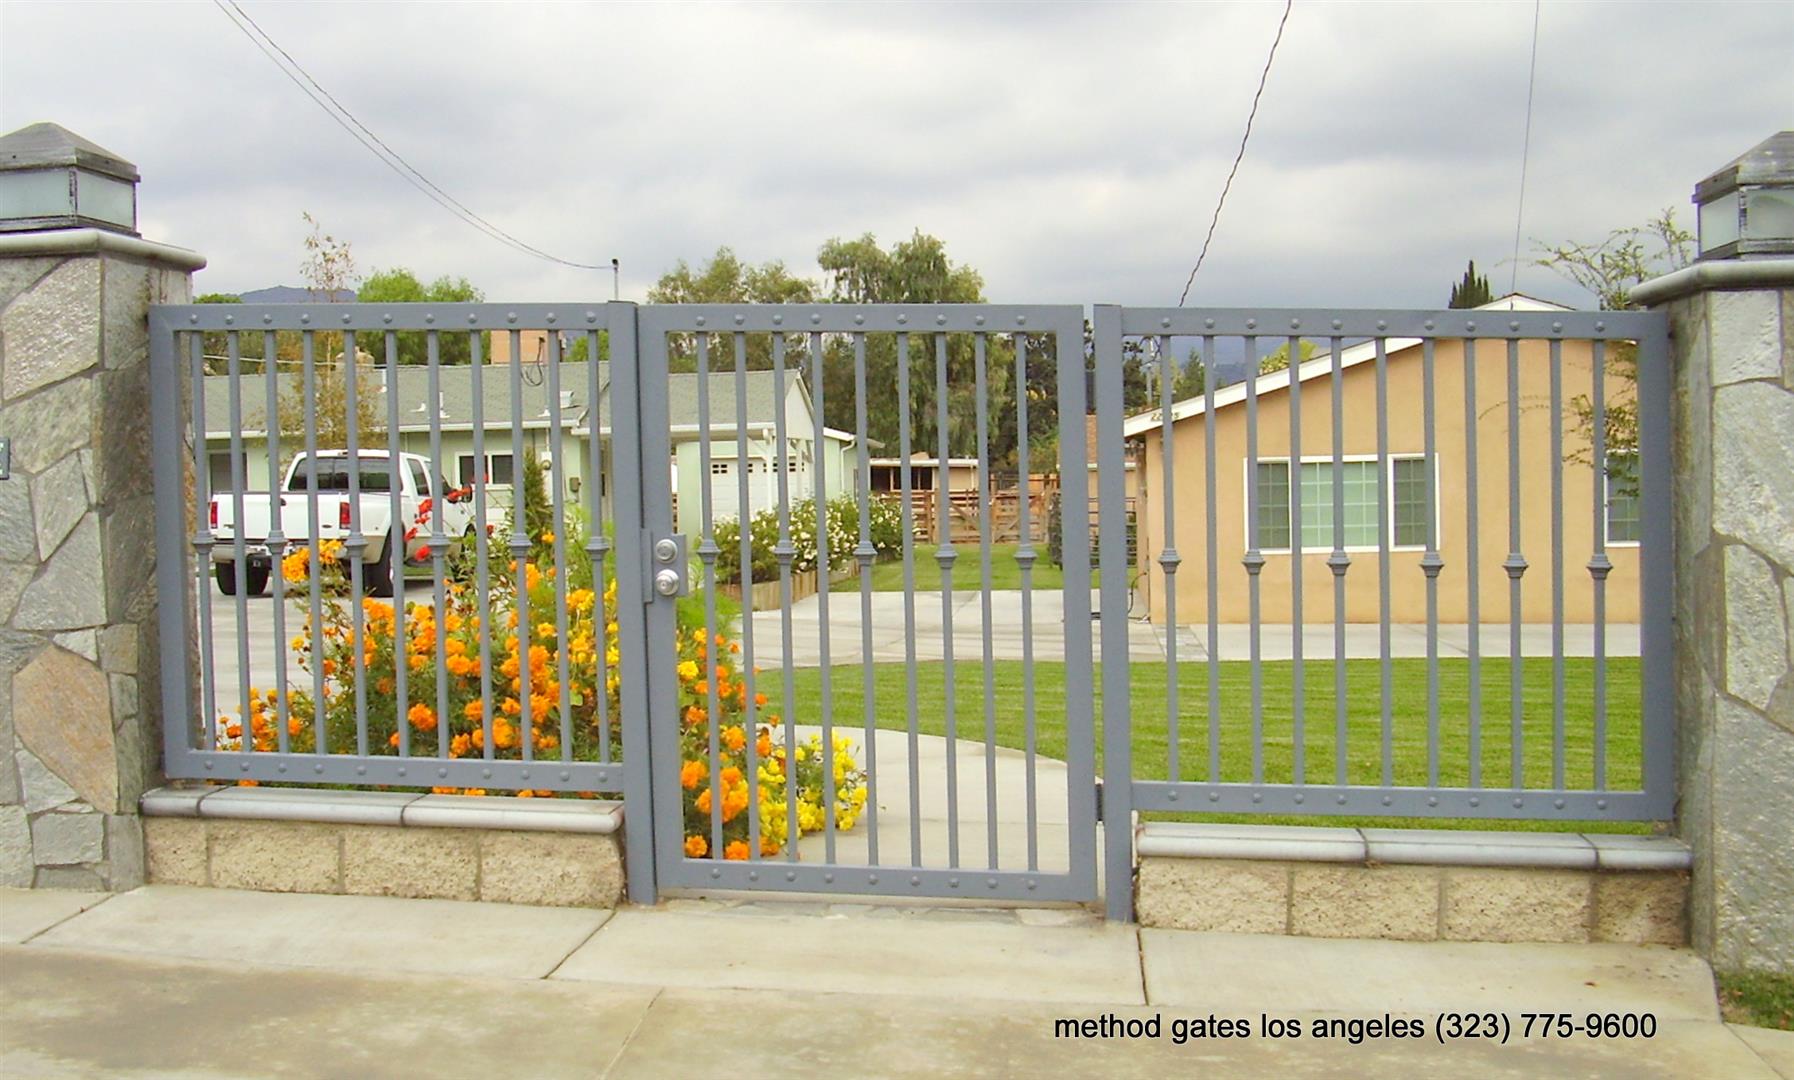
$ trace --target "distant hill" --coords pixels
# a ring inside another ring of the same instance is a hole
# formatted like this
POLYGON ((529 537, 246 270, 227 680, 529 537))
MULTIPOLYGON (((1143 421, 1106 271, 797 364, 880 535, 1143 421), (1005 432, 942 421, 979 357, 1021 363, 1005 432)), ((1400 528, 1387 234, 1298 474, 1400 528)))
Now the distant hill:
MULTIPOLYGON (((303 287, 278 285, 261 289, 241 293, 240 298, 245 303, 267 303, 282 304, 315 302, 312 291, 303 287)), ((334 299, 338 302, 352 302, 357 298, 354 290, 342 290, 334 299)))

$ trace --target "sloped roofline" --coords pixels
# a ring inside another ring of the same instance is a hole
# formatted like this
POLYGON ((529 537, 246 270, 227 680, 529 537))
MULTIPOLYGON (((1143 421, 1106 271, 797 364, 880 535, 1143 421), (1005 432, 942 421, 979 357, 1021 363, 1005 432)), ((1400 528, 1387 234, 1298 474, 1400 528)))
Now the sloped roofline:
MULTIPOLYGON (((1574 309, 1517 292, 1479 306, 1474 310, 1568 311, 1574 309)), ((1158 408, 1137 414, 1124 420, 1124 436, 1134 437, 1160 429, 1164 409, 1158 408)), ((1302 383, 1332 374, 1332 353, 1328 352, 1293 367, 1302 383)), ((1376 355, 1376 341, 1368 340, 1340 350, 1340 370, 1374 359, 1376 355)), ((1244 401, 1247 397, 1248 379, 1214 390, 1213 403, 1217 411, 1244 401)), ((1258 397, 1289 387, 1292 368, 1287 367, 1279 371, 1258 375, 1255 380, 1258 397)), ((1199 395, 1173 403, 1172 424, 1203 413, 1207 404, 1204 396, 1199 395)), ((1386 355, 1392 355, 1420 344, 1423 339, 1411 337, 1384 338, 1386 355)))

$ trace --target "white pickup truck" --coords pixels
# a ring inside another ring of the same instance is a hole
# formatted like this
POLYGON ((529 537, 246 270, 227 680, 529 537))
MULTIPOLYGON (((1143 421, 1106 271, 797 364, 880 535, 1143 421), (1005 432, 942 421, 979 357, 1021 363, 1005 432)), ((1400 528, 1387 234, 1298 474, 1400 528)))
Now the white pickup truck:
MULTIPOLYGON (((427 543, 435 522, 418 523, 426 502, 431 514, 440 515, 444 534, 456 539, 474 530, 471 499, 449 489, 424 456, 400 454, 399 480, 401 521, 392 522, 391 456, 386 452, 361 451, 356 460, 359 471, 359 528, 368 541, 363 558, 364 591, 376 596, 392 596, 393 580, 388 544, 415 527, 415 537, 405 546, 406 562, 419 562, 427 557, 427 543)), ((314 540, 309 489, 312 467, 302 452, 290 463, 277 496, 264 492, 242 493, 245 552, 244 585, 248 595, 261 595, 280 554, 269 550, 268 539, 274 504, 278 501, 281 531, 289 547, 304 548, 314 540)), ((342 540, 351 535, 350 460, 346 451, 336 450, 316 454, 316 540, 342 540)), ((237 587, 236 550, 236 494, 224 493, 211 497, 209 513, 215 579, 222 594, 235 595, 237 587)))

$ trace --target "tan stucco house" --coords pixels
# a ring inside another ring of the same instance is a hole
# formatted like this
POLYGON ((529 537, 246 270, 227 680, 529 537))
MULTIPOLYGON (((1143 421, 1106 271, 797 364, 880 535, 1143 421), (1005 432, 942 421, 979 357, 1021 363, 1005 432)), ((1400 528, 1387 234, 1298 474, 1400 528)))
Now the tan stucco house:
MULTIPOLYGON (((1417 338, 1387 338, 1387 465, 1378 469, 1376 343, 1355 343, 1341 351, 1341 383, 1347 621, 1379 621, 1378 493, 1382 493, 1390 546, 1391 618, 1397 622, 1426 622, 1426 579, 1420 562, 1426 550, 1429 485, 1442 570, 1438 580, 1439 619, 1444 623, 1468 622, 1467 544, 1470 510, 1466 471, 1468 439, 1463 341, 1438 338, 1435 344, 1435 461, 1430 471, 1425 460, 1423 349, 1417 338)), ((1225 624, 1249 622, 1249 576, 1242 561, 1251 545, 1263 555, 1260 620, 1272 624, 1292 621, 1291 562, 1303 560, 1302 622, 1333 621, 1333 361, 1324 345, 1294 372, 1301 388, 1299 469, 1290 468, 1290 369, 1257 376, 1257 466, 1247 462, 1247 382, 1217 388, 1213 395, 1218 619, 1225 624), (1248 533, 1248 484, 1258 486, 1257 544, 1248 533), (1301 526, 1292 519, 1292 489, 1300 484, 1301 526)), ((1612 459, 1613 482, 1589 462, 1590 442, 1568 402, 1593 390, 1593 350, 1587 341, 1562 345, 1564 618, 1567 623, 1592 623, 1594 591, 1588 565, 1598 547, 1613 565, 1606 584, 1606 619, 1635 623, 1639 611, 1638 507, 1629 459, 1612 459)), ((1176 402, 1170 413, 1174 489, 1166 492, 1162 409, 1130 417, 1124 425, 1138 469, 1139 587, 1153 620, 1165 618, 1165 580, 1158 561, 1167 544, 1164 500, 1171 498, 1178 555, 1176 621, 1185 624, 1207 621, 1205 399, 1176 402)), ((1484 340, 1476 344, 1474 421, 1480 622, 1505 623, 1509 612, 1509 576, 1502 566, 1510 551, 1508 349, 1504 342, 1484 340)), ((1553 612, 1549 342, 1520 342, 1518 509, 1524 572, 1522 622, 1550 622, 1553 612)), ((1505 310, 1566 310, 1545 302, 1515 295, 1487 306, 1505 310)), ((1631 385, 1610 370, 1603 381, 1607 402, 1631 399, 1631 385)))

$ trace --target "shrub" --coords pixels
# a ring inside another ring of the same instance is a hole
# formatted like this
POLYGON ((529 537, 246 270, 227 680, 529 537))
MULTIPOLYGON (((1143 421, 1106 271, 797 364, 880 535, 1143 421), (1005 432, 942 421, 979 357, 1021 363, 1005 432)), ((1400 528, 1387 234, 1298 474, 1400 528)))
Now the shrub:
MULTIPOLYGON (((854 566, 859 538, 859 503, 854 495, 842 495, 827 504, 828 562, 832 572, 854 566)), ((775 552, 780 533, 777 508, 768 508, 749 519, 752 579, 757 582, 777 580, 779 565, 775 552)), ((805 499, 792 503, 788 512, 788 533, 793 550, 792 571, 807 572, 818 567, 816 505, 814 499, 805 499)), ((868 536, 879 558, 896 552, 901 546, 901 518, 896 504, 876 499, 869 508, 868 536)), ((740 585, 740 521, 730 517, 714 524, 712 532, 719 549, 716 566, 718 584, 740 585)))
MULTIPOLYGON (((305 672, 322 674, 321 703, 308 692, 312 678, 295 678, 283 704, 276 692, 252 688, 249 717, 219 716, 217 748, 238 750, 247 736, 259 752, 279 749, 279 719, 284 707, 289 750, 304 753, 316 750, 320 715, 328 749, 351 752, 357 745, 357 698, 364 700, 368 754, 394 756, 405 739, 414 755, 430 755, 444 741, 450 758, 482 757, 489 729, 495 759, 518 760, 525 737, 538 757, 559 758, 567 734, 575 761, 622 754, 616 579, 595 583, 589 558, 570 558, 566 575, 567 633, 558 633, 557 569, 526 562, 524 591, 517 593, 515 562, 496 552, 486 593, 463 580, 447 581, 442 612, 427 604, 405 604, 402 611, 387 601, 352 596, 339 571, 343 545, 333 541, 287 554, 281 565, 300 629, 288 644, 305 672), (309 588, 314 576, 324 597, 318 622, 310 620, 309 588), (404 715, 400 715, 395 676, 401 663, 409 682, 404 715), (563 728, 562 659, 567 665, 563 728), (489 688, 493 709, 488 717, 483 688, 489 688), (487 627, 486 655, 482 655, 482 625, 487 627), (600 701, 609 724, 599 726, 600 701)), ((766 698, 757 694, 751 708, 734 641, 705 631, 700 606, 682 602, 678 609, 678 692, 687 852, 691 857, 748 858, 750 801, 757 801, 762 819, 760 854, 777 855, 789 840, 789 799, 795 796, 799 835, 825 826, 825 800, 832 800, 838 829, 854 827, 866 801, 865 778, 845 737, 833 746, 833 778, 824 775, 828 756, 816 737, 794 748, 795 763, 774 736, 780 717, 758 712, 766 698), (723 850, 712 851, 712 799, 720 799, 723 850), (718 748, 713 786, 709 750, 713 727, 718 748)), ((575 516, 563 524, 570 552, 583 546, 584 523, 575 516)), ((484 789, 435 788, 436 792, 484 795, 484 789)))

